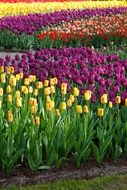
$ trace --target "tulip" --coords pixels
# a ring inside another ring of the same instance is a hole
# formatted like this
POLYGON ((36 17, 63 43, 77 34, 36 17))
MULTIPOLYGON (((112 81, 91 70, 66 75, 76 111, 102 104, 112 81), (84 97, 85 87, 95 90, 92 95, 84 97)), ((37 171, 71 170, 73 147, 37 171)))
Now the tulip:
POLYGON ((127 98, 125 98, 125 105, 127 108, 127 98))
POLYGON ((90 90, 86 90, 84 94, 84 97, 86 101, 89 101, 91 98, 92 92, 90 90))
POLYGON ((29 105, 34 106, 34 107, 37 106, 37 99, 32 97, 29 99, 29 105))
POLYGON ((34 97, 35 96, 38 96, 38 89, 35 88, 33 92, 34 97))
POLYGON ((67 83, 62 83, 61 86, 61 93, 62 95, 66 95, 67 91, 67 83))
POLYGON ((88 113, 89 111, 89 109, 87 105, 84 105, 83 110, 84 113, 88 113))
POLYGON ((109 100, 108 107, 111 109, 113 107, 113 103, 110 101, 109 100))
POLYGON ((35 106, 31 106, 31 113, 34 114, 37 112, 37 107, 35 106))
POLYGON ((121 102, 121 96, 116 96, 115 101, 116 104, 120 104, 121 102))
POLYGON ((98 108, 97 113, 97 114, 99 117, 103 117, 104 115, 104 109, 102 108, 98 108))
POLYGON ((77 96, 75 97, 79 96, 79 89, 75 87, 74 89, 73 87, 73 92, 74 96, 77 96))
POLYGON ((15 93, 16 98, 19 98, 20 96, 20 91, 18 89, 15 93))
POLYGON ((4 66, 0 66, 0 72, 4 72, 4 66))
POLYGON ((16 80, 19 81, 21 79, 20 74, 16 74, 16 80))
POLYGON ((46 102, 46 111, 51 111, 52 109, 52 105, 53 107, 52 102, 46 102))
POLYGON ((16 79, 13 75, 11 76, 10 77, 9 84, 14 87, 16 86, 16 79))
POLYGON ((32 86, 28 86, 28 90, 31 95, 33 92, 33 87, 32 86))
POLYGON ((36 125, 40 125, 40 119, 37 115, 34 119, 34 124, 36 125))
POLYGON ((49 80, 45 80, 44 83, 44 87, 48 87, 49 83, 49 80))
POLYGON ((13 115, 11 111, 8 111, 7 114, 7 119, 8 123, 12 123, 13 119, 13 115))
POLYGON ((66 110, 66 102, 62 102, 60 106, 61 110, 66 110))
POLYGON ((37 82, 36 84, 36 88, 39 89, 41 89, 43 87, 43 83, 41 82, 37 82))
POLYGON ((24 85, 29 86, 30 85, 30 81, 29 78, 25 78, 24 81, 24 85))
POLYGON ((50 95, 51 94, 50 87, 46 87, 44 90, 44 94, 46 95, 50 95))
POLYGON ((69 99, 73 102, 71 103, 74 103, 75 99, 74 95, 70 95, 69 99))
POLYGON ((103 104, 107 104, 108 101, 107 94, 103 94, 100 99, 101 103, 103 104))
POLYGON ((1 75, 1 83, 6 83, 6 75, 7 74, 3 73, 1 75))
POLYGON ((6 89, 6 93, 9 93, 7 94, 11 93, 12 90, 10 85, 8 85, 6 89))
POLYGON ((81 105, 77 105, 76 108, 76 112, 80 114, 83 112, 82 106, 81 105))
POLYGON ((10 102, 12 102, 12 95, 8 95, 7 97, 7 101, 10 102))
POLYGON ((3 96, 3 88, 0 88, 0 96, 3 96))
POLYGON ((69 99, 67 101, 67 106, 70 107, 72 106, 72 101, 73 100, 69 99))
POLYGON ((55 92, 55 88, 52 84, 52 86, 50 86, 50 90, 51 94, 54 94, 55 92))
POLYGON ((22 107, 22 99, 23 98, 19 97, 17 98, 16 99, 16 106, 18 107, 22 107))
POLYGON ((58 109, 55 110, 55 115, 58 116, 60 116, 60 110, 58 109))

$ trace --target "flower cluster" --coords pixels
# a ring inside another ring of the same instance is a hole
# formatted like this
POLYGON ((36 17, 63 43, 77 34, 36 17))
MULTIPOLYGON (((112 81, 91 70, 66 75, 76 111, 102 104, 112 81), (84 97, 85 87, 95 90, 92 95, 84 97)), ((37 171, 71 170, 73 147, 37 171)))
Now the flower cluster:
POLYGON ((48 78, 53 77, 57 77, 59 82, 58 81, 58 86, 60 86, 62 82, 66 82, 68 85, 68 91, 71 90, 71 85, 74 84, 78 86, 82 93, 86 88, 92 91, 92 101, 94 101, 104 93, 109 93, 109 98, 113 103, 115 100, 115 96, 121 94, 123 100, 126 98, 127 94, 126 88, 127 86, 126 72, 127 68, 127 60, 122 60, 116 55, 105 55, 88 48, 82 47, 84 48, 73 48, 51 49, 44 49, 40 51, 36 51, 35 53, 28 52, 21 57, 17 55, 12 59, 8 56, 5 57, 5 59, 0 59, 0 66, 14 66, 17 73, 23 70, 25 78, 32 74, 36 75, 42 82, 48 78))
POLYGON ((21 34, 24 33, 28 34, 32 34, 37 31, 41 28, 44 27, 58 24, 63 22, 69 22, 69 21, 82 19, 94 17, 103 16, 113 15, 125 13, 127 10, 127 8, 125 7, 118 8, 120 7, 116 8, 114 8, 94 9, 75 10, 65 10, 57 12, 52 13, 40 14, 33 14, 26 16, 17 16, 1 18, 0 21, 0 30, 9 30, 17 34, 21 34))
POLYGON ((13 3, 26 2, 24 3, 28 2, 26 3, 40 2, 44 2, 42 3, 49 2, 67 2, 76 1, 80 1, 80 2, 85 0, 0 0, 0 2, 5 3, 13 3))
POLYGON ((95 17, 87 19, 78 20, 70 22, 60 24, 56 26, 52 26, 45 30, 36 36, 40 39, 43 39, 47 37, 50 37, 51 40, 56 41, 58 38, 65 42, 69 42, 75 39, 80 40, 84 40, 85 44, 87 41, 88 43, 90 39, 96 36, 103 38, 107 40, 110 40, 110 37, 114 37, 116 38, 120 36, 123 38, 126 38, 127 36, 127 14, 120 14, 116 15, 104 16, 99 17, 95 17))
POLYGON ((8 3, 0 3, 0 17, 16 15, 26 15, 32 13, 44 13, 64 10, 71 9, 71 10, 75 9, 96 8, 101 8, 118 7, 126 7, 127 4, 126 1, 92 1, 83 1, 81 2, 59 2, 51 3, 53 2, 41 3, 18 3, 14 4, 8 3))

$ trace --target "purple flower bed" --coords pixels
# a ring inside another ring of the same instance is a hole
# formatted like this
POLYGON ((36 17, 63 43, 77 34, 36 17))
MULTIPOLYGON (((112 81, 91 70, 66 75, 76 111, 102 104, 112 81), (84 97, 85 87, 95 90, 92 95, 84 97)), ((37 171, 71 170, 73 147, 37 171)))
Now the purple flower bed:
POLYGON ((64 22, 70 21, 74 19, 89 18, 95 16, 103 16, 115 14, 120 14, 126 12, 127 12, 127 8, 126 7, 123 7, 119 8, 113 8, 97 9, 93 9, 77 10, 69 11, 71 10, 56 12, 52 13, 40 14, 31 14, 27 16, 17 16, 5 17, 1 19, 0 20, 0 30, 6 29, 11 31, 17 34, 20 34, 25 33, 31 35, 35 32, 39 30, 39 28, 54 24, 56 24, 62 21, 66 21, 64 22))
POLYGON ((83 93, 86 88, 92 90, 93 92, 92 100, 95 101, 97 97, 101 96, 104 93, 109 93, 110 100, 114 101, 114 99, 117 94, 121 94, 123 101, 127 96, 127 77, 126 79, 127 71, 127 60, 122 60, 116 55, 106 55, 93 51, 92 49, 83 47, 84 48, 73 48, 51 49, 44 49, 40 51, 36 51, 35 53, 28 52, 24 54, 21 57, 17 54, 14 59, 6 55, 5 59, 0 58, 0 65, 6 65, 4 66, 13 65, 18 73, 23 70, 25 73, 25 77, 29 77, 29 74, 34 74, 42 81, 50 77, 57 77, 59 81, 59 86, 63 82, 68 82, 68 90, 70 90, 72 86, 78 86, 83 93))

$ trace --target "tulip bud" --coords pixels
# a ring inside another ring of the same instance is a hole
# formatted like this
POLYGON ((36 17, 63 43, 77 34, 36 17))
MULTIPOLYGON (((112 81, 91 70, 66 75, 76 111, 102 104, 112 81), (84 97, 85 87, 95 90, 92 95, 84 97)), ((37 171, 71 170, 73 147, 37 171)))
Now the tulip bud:
POLYGON ((16 98, 19 98, 20 96, 20 91, 18 89, 15 93, 16 98))
POLYGON ((11 75, 13 76, 10 76, 9 84, 14 87, 16 86, 16 80, 15 76, 11 75))
POLYGON ((25 78, 24 81, 24 85, 29 86, 30 85, 30 81, 29 78, 25 78))
POLYGON ((67 83, 62 83, 61 86, 61 94, 64 95, 67 93, 67 83))
POLYGON ((90 112, 89 111, 88 106, 85 105, 83 108, 83 112, 86 113, 90 112))
POLYGON ((16 80, 19 81, 20 79, 20 74, 16 74, 16 80))
POLYGON ((76 108, 76 112, 80 114, 83 112, 82 107, 81 105, 77 105, 76 108))
POLYGON ((40 125, 40 119, 37 115, 34 119, 34 124, 36 125, 40 125))
POLYGON ((58 84, 58 80, 55 76, 53 79, 55 85, 58 84))
POLYGON ((52 103, 50 102, 46 102, 46 111, 51 111, 52 109, 52 103))
POLYGON ((49 80, 44 80, 44 87, 48 87, 49 83, 49 80))
POLYGON ((44 90, 44 94, 46 95, 50 95, 51 91, 50 93, 50 87, 46 87, 44 90))
POLYGON ((0 66, 0 72, 4 72, 4 66, 0 66))
POLYGON ((38 89, 35 88, 33 92, 34 97, 35 96, 38 96, 38 89))
POLYGON ((28 88, 29 93, 32 94, 33 92, 33 88, 34 87, 30 86, 28 88))
POLYGON ((109 101, 108 106, 110 109, 114 106, 113 105, 111 101, 109 101))
POLYGON ((1 83, 6 83, 6 75, 7 74, 3 73, 1 75, 1 83))
POLYGON ((60 116, 60 110, 58 109, 55 110, 55 115, 58 116, 60 116))
POLYGON ((73 92, 74 96, 77 96, 75 97, 79 96, 79 89, 75 87, 74 89, 73 87, 73 92))
POLYGON ((20 97, 16 99, 16 106, 18 107, 22 107, 22 98, 20 97))
POLYGON ((37 112, 37 107, 35 106, 31 106, 31 113, 34 114, 37 112))
POLYGON ((104 109, 102 108, 98 108, 97 113, 97 114, 99 117, 103 117, 104 115, 104 109))
POLYGON ((55 92, 55 88, 52 84, 52 86, 50 86, 50 90, 51 94, 54 94, 55 92))
POLYGON ((0 88, 0 96, 3 96, 3 88, 0 88))
POLYGON ((71 103, 74 103, 75 99, 74 95, 70 95, 69 99, 73 102, 71 103))
POLYGON ((8 111, 7 115, 7 119, 8 123, 12 123, 13 119, 13 115, 11 111, 8 111))
POLYGON ((121 102, 121 96, 116 96, 115 101, 116 104, 120 104, 121 102))
POLYGON ((63 110, 66 110, 66 102, 62 102, 60 107, 62 111, 63 110))
POLYGON ((9 93, 7 94, 11 93, 11 86, 9 84, 6 89, 6 93, 9 93))
POLYGON ((48 96, 46 96, 46 102, 51 102, 51 98, 48 94, 48 96))
POLYGON ((67 106, 70 107, 72 106, 72 103, 71 99, 68 99, 67 102, 67 106))
POLYGON ((107 94, 103 94, 100 99, 101 103, 103 104, 107 104, 108 101, 107 94))
POLYGON ((84 97, 86 101, 89 101, 91 98, 92 92, 90 90, 86 90, 84 94, 84 97))
POLYGON ((42 89, 43 85, 43 83, 39 81, 39 82, 36 83, 36 88, 38 89, 42 89))
POLYGON ((10 102, 12 102, 12 95, 8 95, 7 97, 7 101, 10 102))

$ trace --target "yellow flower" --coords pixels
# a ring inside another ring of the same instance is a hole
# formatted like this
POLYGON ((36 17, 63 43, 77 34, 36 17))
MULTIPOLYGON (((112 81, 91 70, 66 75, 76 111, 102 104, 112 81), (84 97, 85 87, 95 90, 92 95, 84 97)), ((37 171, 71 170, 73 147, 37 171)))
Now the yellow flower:
POLYGON ((1 83, 6 83, 6 75, 7 74, 3 73, 1 75, 1 83))
POLYGON ((19 75, 20 75, 20 79, 23 79, 23 72, 20 72, 19 75))
POLYGON ((52 84, 50 87, 50 91, 52 95, 53 94, 55 93, 55 88, 52 84))
POLYGON ((60 110, 58 109, 55 110, 55 115, 58 116, 60 116, 60 110))
POLYGON ((36 125, 40 125, 40 119, 37 115, 34 119, 34 124, 36 125))
POLYGON ((30 83, 37 81, 36 80, 36 76, 34 75, 29 75, 29 79, 30 83))
POLYGON ((32 86, 28 86, 28 90, 31 95, 33 92, 33 87, 32 86))
POLYGON ((12 74, 10 77, 9 84, 14 87, 16 86, 16 79, 12 74))
POLYGON ((46 102, 51 102, 51 98, 48 94, 48 96, 46 96, 46 102))
POLYGON ((25 85, 22 92, 26 95, 28 94, 28 89, 25 85))
POLYGON ((113 107, 113 103, 110 101, 109 100, 108 107, 111 109, 113 107))
POLYGON ((41 89, 43 87, 43 83, 39 81, 36 83, 36 88, 39 89, 41 89))
POLYGON ((67 106, 70 107, 72 106, 72 101, 73 100, 69 99, 67 101, 67 106))
POLYGON ((76 112, 81 114, 83 112, 82 107, 81 105, 77 105, 76 108, 76 112))
POLYGON ((75 87, 74 89, 73 87, 73 92, 74 96, 79 96, 79 89, 75 87))
POLYGON ((18 107, 22 107, 22 99, 23 98, 19 97, 17 98, 16 99, 16 106, 18 107))
POLYGON ((10 85, 8 85, 6 89, 6 93, 9 93, 7 94, 11 93, 12 90, 10 85))
POLYGON ((62 102, 60 107, 62 111, 63 110, 66 110, 66 102, 62 102))
POLYGON ((35 96, 38 96, 38 89, 35 88, 33 92, 34 97, 35 96))
POLYGON ((15 93, 16 98, 19 98, 20 96, 20 91, 18 89, 15 93))
POLYGON ((29 78, 25 78, 24 80, 24 84, 27 86, 31 85, 30 84, 30 82, 29 78))
POLYGON ((97 114, 99 117, 103 117, 104 115, 104 109, 102 108, 98 108, 97 113, 97 114))
POLYGON ((0 96, 3 96, 3 88, 0 88, 0 96))
POLYGON ((107 104, 108 101, 107 94, 103 94, 100 99, 101 103, 103 104, 107 104))
POLYGON ((87 105, 84 105, 83 110, 84 113, 88 113, 89 111, 89 109, 87 105))
POLYGON ((0 66, 0 72, 4 72, 4 66, 0 66))
POLYGON ((48 87, 49 85, 49 80, 44 80, 44 87, 48 87))
POLYGON ((29 105, 33 106, 37 106, 37 99, 32 97, 29 99, 29 105))
POLYGON ((13 115, 11 111, 8 111, 7 114, 7 119, 8 123, 12 123, 13 119, 13 115))
POLYGON ((64 95, 67 93, 67 83, 62 83, 61 86, 61 94, 64 95))
POLYGON ((5 71, 9 74, 13 74, 14 72, 14 67, 13 66, 9 66, 8 68, 7 66, 7 71, 5 71))
POLYGON ((71 103, 74 103, 75 99, 74 95, 70 95, 69 99, 73 102, 71 103))
POLYGON ((125 105, 127 108, 127 98, 125 98, 125 105))
POLYGON ((12 102, 12 95, 8 95, 7 97, 7 101, 10 102, 12 102))
POLYGON ((50 79, 50 84, 51 86, 56 84, 55 83, 55 82, 53 78, 50 79))
POLYGON ((50 93, 50 87, 46 87, 44 90, 44 94, 46 95, 50 95, 51 91, 50 93))
POLYGON ((115 101, 116 104, 120 104, 121 102, 121 96, 116 96, 115 101))
POLYGON ((0 100, 0 109, 2 106, 2 100, 0 100))
POLYGON ((31 106, 31 113, 34 114, 37 112, 37 107, 35 106, 31 106))
POLYGON ((58 80, 55 76, 53 79, 55 85, 58 84, 58 80))
POLYGON ((53 101, 50 102, 52 107, 53 109, 55 105, 55 102, 53 101))
POLYGON ((16 80, 19 81, 20 79, 20 74, 16 74, 16 80))
POLYGON ((46 111, 51 111, 52 109, 52 102, 46 102, 46 111))
POLYGON ((84 94, 84 97, 86 101, 89 101, 91 98, 92 92, 90 90, 86 90, 84 94))

